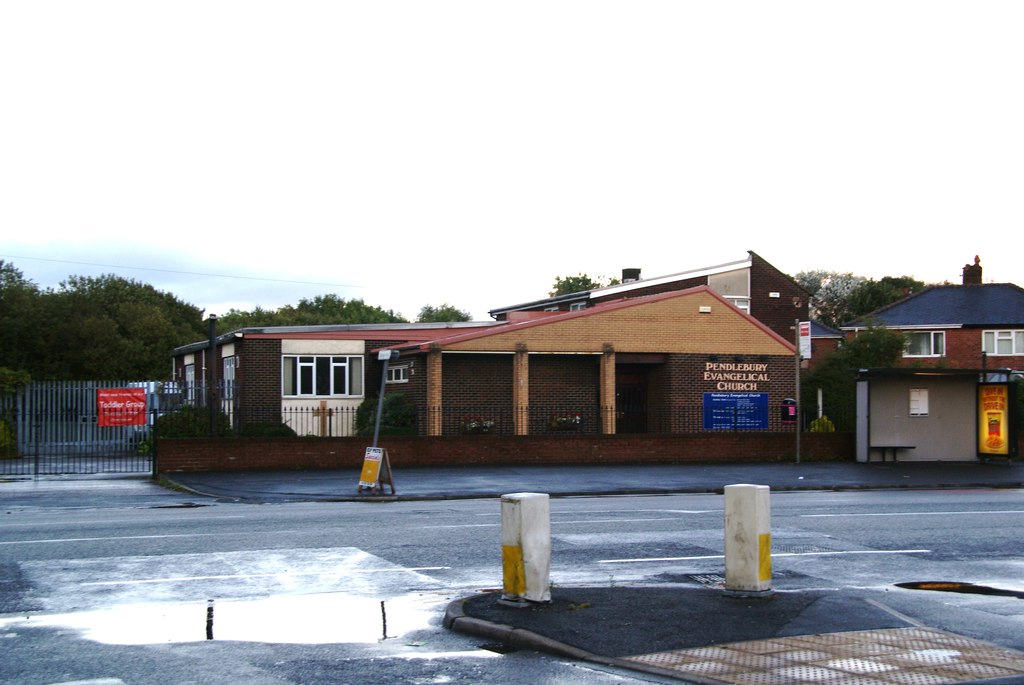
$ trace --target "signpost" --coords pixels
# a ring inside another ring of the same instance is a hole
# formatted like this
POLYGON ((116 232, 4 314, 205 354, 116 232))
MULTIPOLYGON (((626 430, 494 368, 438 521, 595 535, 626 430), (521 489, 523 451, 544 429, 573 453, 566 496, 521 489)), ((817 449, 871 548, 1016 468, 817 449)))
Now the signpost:
POLYGON ((391 359, 397 359, 399 355, 398 350, 381 350, 378 354, 378 360, 383 361, 383 365, 380 390, 377 407, 372 446, 366 449, 358 490, 370 489, 375 495, 379 489, 383 492, 383 483, 390 485, 392 496, 396 492, 386 449, 377 446, 379 435, 389 363, 391 359))

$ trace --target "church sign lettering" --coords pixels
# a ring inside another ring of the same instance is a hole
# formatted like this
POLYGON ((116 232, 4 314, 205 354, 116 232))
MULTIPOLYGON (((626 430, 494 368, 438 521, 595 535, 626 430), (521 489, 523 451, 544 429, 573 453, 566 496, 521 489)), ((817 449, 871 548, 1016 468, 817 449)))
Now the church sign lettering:
POLYGON ((758 390, 758 383, 770 381, 767 363, 721 362, 706 362, 702 380, 715 384, 714 389, 718 391, 744 391, 749 392, 758 390))

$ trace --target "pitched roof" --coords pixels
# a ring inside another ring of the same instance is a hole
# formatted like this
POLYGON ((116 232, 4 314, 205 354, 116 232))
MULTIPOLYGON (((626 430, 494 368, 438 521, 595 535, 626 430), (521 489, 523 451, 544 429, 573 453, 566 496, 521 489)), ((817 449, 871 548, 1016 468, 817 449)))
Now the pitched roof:
POLYGON ((688 289, 605 302, 578 311, 545 313, 540 316, 514 320, 472 330, 446 332, 429 341, 414 341, 389 347, 410 352, 426 352, 433 349, 473 352, 515 351, 521 343, 536 352, 580 352, 599 353, 608 345, 621 352, 689 353, 713 348, 719 354, 792 354, 793 343, 780 336, 757 319, 744 312, 706 285, 688 289))
POLYGON ((1024 289, 1012 284, 983 284, 979 285, 945 285, 933 286, 877 310, 841 327, 845 330, 863 328, 871 323, 895 328, 996 326, 1019 327, 1024 326, 1024 289))
POLYGON ((741 260, 662 276, 643 279, 587 290, 580 291, 492 309, 488 312, 492 317, 518 310, 535 308, 543 305, 552 306, 565 302, 586 300, 620 294, 625 294, 634 290, 702 277, 751 267, 754 253, 748 250, 748 258, 741 260))

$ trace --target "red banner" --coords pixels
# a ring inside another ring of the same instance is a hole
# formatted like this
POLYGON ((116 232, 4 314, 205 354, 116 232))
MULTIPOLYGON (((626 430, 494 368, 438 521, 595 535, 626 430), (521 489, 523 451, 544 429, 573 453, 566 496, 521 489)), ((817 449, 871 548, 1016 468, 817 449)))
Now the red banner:
POLYGON ((146 396, 144 388, 116 388, 114 389, 97 389, 97 425, 102 427, 140 425, 146 425, 146 396))

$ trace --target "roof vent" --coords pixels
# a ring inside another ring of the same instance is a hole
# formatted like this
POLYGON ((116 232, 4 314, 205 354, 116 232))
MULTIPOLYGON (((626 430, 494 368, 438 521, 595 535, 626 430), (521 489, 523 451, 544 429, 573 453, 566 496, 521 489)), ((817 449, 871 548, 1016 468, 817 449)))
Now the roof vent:
POLYGON ((640 280, 641 268, 622 268, 622 283, 628 283, 640 280))

